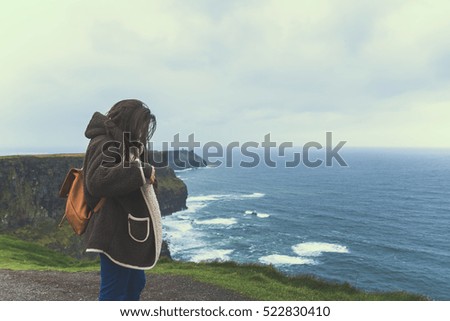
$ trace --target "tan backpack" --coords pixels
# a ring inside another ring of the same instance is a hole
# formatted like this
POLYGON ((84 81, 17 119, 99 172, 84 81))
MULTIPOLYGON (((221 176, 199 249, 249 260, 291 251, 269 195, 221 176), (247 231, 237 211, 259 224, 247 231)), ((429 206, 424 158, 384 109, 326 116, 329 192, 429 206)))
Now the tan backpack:
POLYGON ((65 217, 77 235, 82 235, 85 231, 90 218, 93 213, 97 213, 102 207, 107 199, 102 197, 93 210, 90 210, 86 202, 84 191, 83 169, 71 168, 67 174, 59 192, 59 196, 63 198, 67 198, 66 203, 65 213, 59 225, 61 227, 65 217))

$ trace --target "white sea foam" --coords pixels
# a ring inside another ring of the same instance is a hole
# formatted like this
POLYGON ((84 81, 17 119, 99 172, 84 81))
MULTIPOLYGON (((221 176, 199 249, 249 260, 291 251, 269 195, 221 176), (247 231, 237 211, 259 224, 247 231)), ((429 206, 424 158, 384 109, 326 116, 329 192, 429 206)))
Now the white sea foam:
POLYGON ((243 198, 261 198, 265 196, 265 195, 266 194, 262 193, 254 192, 256 193, 248 194, 244 194, 240 196, 243 198))
POLYGON ((197 220, 196 219, 195 224, 206 225, 232 225, 237 223, 237 220, 234 218, 213 218, 215 219, 200 220, 202 221, 197 220))
POLYGON ((257 213, 257 217, 262 218, 266 218, 270 217, 270 214, 264 213, 257 213))
POLYGON ((199 201, 203 202, 208 201, 214 201, 222 199, 238 200, 238 199, 259 198, 266 196, 264 195, 266 194, 262 193, 254 192, 256 193, 248 194, 218 194, 202 195, 192 196, 188 197, 188 201, 198 202, 199 201))
POLYGON ((182 212, 184 213, 195 213, 195 212, 208 205, 205 203, 186 203, 187 209, 182 212))
POLYGON ((167 240, 171 254, 175 255, 179 253, 184 253, 193 249, 203 248, 206 245, 204 241, 204 233, 194 228, 192 219, 188 219, 187 215, 174 214, 172 215, 163 217, 163 238, 167 240))
POLYGON ((201 202, 214 201, 223 198, 227 198, 231 196, 228 194, 211 194, 209 195, 204 195, 192 196, 188 197, 187 201, 190 202, 201 202))
POLYGON ((264 264, 283 265, 313 265, 317 263, 312 259, 294 256, 271 254, 273 255, 264 256, 260 258, 259 259, 260 262, 264 264))
POLYGON ((348 247, 337 244, 318 242, 305 242, 307 243, 302 243, 292 246, 292 250, 299 256, 314 257, 322 255, 322 253, 326 252, 335 253, 349 253, 348 247))
POLYGON ((165 221, 164 223, 166 227, 172 231, 173 234, 175 232, 184 233, 191 230, 192 229, 192 225, 190 221, 184 220, 178 221, 180 220, 174 220, 170 221, 165 221))
POLYGON ((183 169, 177 169, 173 171, 177 173, 178 172, 183 172, 190 171, 194 168, 187 168, 183 169))
POLYGON ((190 260, 194 262, 215 261, 215 260, 220 261, 226 261, 230 260, 230 259, 229 255, 234 251, 230 249, 207 249, 202 251, 201 251, 196 254, 192 256, 190 260))
POLYGON ((186 202, 187 210, 184 211, 184 213, 194 213, 208 205, 208 202, 214 201, 223 196, 221 195, 202 195, 200 196, 194 196, 188 197, 186 202))
POLYGON ((251 210, 247 210, 246 209, 245 214, 250 215, 248 214, 253 214, 253 211, 251 210))
POLYGON ((250 194, 212 194, 206 195, 188 196, 186 203, 188 209, 184 213, 194 213, 201 209, 205 207, 211 202, 222 200, 243 200, 247 199, 260 198, 266 195, 262 193, 254 193, 250 194))

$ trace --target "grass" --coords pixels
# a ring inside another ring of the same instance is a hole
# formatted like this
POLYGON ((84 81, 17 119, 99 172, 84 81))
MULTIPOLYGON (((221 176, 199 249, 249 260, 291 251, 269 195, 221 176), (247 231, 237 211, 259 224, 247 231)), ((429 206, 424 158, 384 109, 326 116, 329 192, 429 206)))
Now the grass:
POLYGON ((58 154, 24 154, 10 155, 6 155, 0 156, 0 159, 12 159, 24 157, 46 158, 50 158, 67 157, 83 157, 85 153, 60 153, 58 154))
POLYGON ((180 275, 189 276, 196 280, 216 285, 228 289, 236 291, 255 300, 309 301, 346 300, 388 300, 392 301, 421 300, 426 300, 426 297, 404 292, 390 292, 370 293, 357 289, 346 283, 342 284, 325 281, 309 275, 303 275, 292 277, 286 276, 270 266, 251 264, 239 264, 232 262, 193 263, 189 262, 176 262, 163 260, 149 273, 180 275))
MULTIPOLYGON (((291 277, 282 274, 272 267, 253 264, 244 265, 231 262, 194 263, 190 262, 178 262, 162 258, 155 268, 148 272, 149 279, 154 274, 178 275, 190 277, 195 280, 211 284, 238 292, 254 300, 312 301, 341 300, 424 300, 428 299, 422 296, 403 292, 371 293, 359 290, 346 283, 340 284, 321 280, 315 277, 306 275, 291 277)), ((11 236, 0 235, 0 268, 18 270, 54 270, 74 272, 83 271, 95 271, 99 270, 99 264, 94 261, 77 260, 46 248, 42 246, 23 241, 11 236)))
POLYGON ((98 265, 96 262, 84 260, 78 260, 49 249, 40 245, 29 242, 23 241, 12 236, 6 235, 0 235, 0 269, 23 270, 52 270, 73 272, 98 270, 98 265))

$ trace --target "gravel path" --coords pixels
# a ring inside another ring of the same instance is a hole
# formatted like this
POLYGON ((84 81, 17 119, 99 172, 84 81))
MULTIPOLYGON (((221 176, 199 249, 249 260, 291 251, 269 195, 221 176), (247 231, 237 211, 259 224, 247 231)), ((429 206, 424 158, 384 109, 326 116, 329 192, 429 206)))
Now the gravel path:
MULTIPOLYGON (((22 271, 0 270, 0 300, 7 301, 14 300, 57 301, 97 300, 100 280, 99 272, 78 272, 74 273, 50 271, 22 271)), ((177 301, 181 300, 194 301, 229 301, 231 300, 240 301, 249 299, 235 292, 212 285, 196 281, 188 277, 161 275, 147 275, 147 284, 141 296, 141 300, 162 301, 177 301)))

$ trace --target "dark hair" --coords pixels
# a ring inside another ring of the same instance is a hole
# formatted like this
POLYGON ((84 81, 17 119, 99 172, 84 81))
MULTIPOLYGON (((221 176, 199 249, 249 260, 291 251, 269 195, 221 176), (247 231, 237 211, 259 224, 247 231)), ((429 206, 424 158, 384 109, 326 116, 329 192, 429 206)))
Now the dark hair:
POLYGON ((107 117, 118 127, 125 133, 130 133, 132 139, 141 142, 145 147, 147 144, 153 135, 156 129, 156 118, 154 114, 152 114, 148 106, 141 101, 136 99, 128 99, 117 102, 107 113, 107 117))

